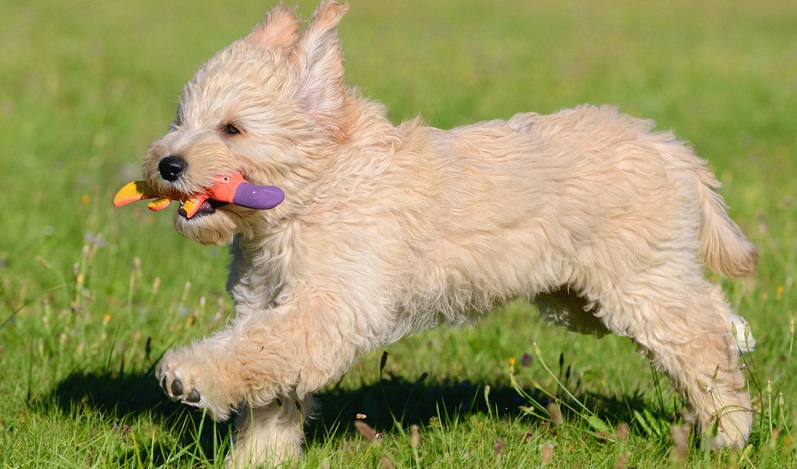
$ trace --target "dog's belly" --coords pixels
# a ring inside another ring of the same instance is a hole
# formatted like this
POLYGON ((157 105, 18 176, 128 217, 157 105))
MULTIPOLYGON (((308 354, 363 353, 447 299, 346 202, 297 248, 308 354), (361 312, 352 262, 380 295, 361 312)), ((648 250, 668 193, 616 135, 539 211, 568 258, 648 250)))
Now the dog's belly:
POLYGON ((595 314, 596 306, 590 303, 582 296, 573 291, 569 287, 565 286, 550 292, 541 293, 534 298, 534 302, 542 316, 546 319, 558 325, 563 326, 572 331, 587 334, 594 334, 601 336, 610 333, 606 326, 595 314))

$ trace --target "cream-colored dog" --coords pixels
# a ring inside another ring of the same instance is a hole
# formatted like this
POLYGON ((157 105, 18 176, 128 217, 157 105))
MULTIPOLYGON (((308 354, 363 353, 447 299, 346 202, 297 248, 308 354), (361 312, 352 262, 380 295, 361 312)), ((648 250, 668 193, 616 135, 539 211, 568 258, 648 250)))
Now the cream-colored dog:
POLYGON ((231 462, 235 465, 280 461, 300 455, 303 427, 314 393, 341 377, 359 355, 442 323, 463 323, 487 313, 498 303, 514 298, 538 298, 543 313, 576 329, 597 325, 637 342, 669 376, 691 405, 708 442, 715 446, 744 444, 751 430, 752 414, 738 362, 741 345, 731 325, 745 326, 731 311, 719 287, 705 280, 702 265, 729 276, 752 276, 758 252, 726 214, 718 183, 703 161, 669 132, 652 132, 653 123, 620 114, 614 108, 584 106, 550 115, 523 114, 444 131, 413 121, 396 126, 387 119, 385 108, 345 86, 342 51, 336 27, 348 6, 324 0, 303 30, 293 11, 278 5, 250 35, 229 45, 201 67, 184 90, 171 131, 151 145, 144 166, 145 179, 156 193, 187 198, 208 190, 218 175, 240 171, 250 182, 282 188, 286 200, 271 210, 252 210, 234 204, 206 203, 193 218, 178 210, 176 230, 201 243, 231 244, 232 257, 228 288, 235 301, 236 315, 227 328, 201 341, 166 352, 156 374, 169 398, 207 409, 216 420, 239 414, 231 462))

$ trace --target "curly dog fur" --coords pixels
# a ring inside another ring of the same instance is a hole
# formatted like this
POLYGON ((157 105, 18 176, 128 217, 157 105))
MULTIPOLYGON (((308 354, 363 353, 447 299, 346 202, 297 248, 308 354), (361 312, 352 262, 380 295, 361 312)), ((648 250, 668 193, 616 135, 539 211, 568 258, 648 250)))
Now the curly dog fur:
POLYGON ((293 10, 279 5, 247 36, 232 43, 204 64, 184 89, 172 130, 151 145, 144 164, 145 179, 157 193, 191 196, 209 188, 217 175, 240 171, 253 183, 278 186, 287 194, 284 203, 264 212, 227 204, 188 219, 178 212, 174 222, 179 233, 202 243, 232 244, 228 289, 235 301, 236 315, 223 330, 191 345, 166 352, 156 374, 169 398, 207 409, 216 420, 238 415, 237 434, 230 460, 231 465, 273 464, 300 456, 304 422, 316 391, 340 378, 360 354, 441 323, 464 323, 487 313, 497 304, 512 298, 540 299, 542 313, 575 329, 601 328, 632 339, 667 373, 692 407, 696 419, 712 446, 743 445, 750 433, 752 416, 738 361, 740 349, 731 324, 745 324, 732 313, 719 287, 705 280, 702 265, 728 276, 748 277, 754 274, 758 252, 727 215, 717 180, 693 151, 668 132, 653 132, 653 122, 625 116, 612 107, 583 106, 549 115, 526 113, 449 130, 432 129, 415 120, 396 126, 387 120, 385 108, 345 85, 342 50, 336 27, 348 6, 325 0, 304 28, 293 10), (177 178, 163 178, 158 165, 167 155, 186 162, 177 178))

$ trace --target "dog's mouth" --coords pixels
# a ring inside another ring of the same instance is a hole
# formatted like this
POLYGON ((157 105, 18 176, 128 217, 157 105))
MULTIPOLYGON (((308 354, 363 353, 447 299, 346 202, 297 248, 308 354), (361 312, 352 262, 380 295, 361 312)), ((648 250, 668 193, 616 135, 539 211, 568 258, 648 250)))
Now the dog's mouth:
POLYGON ((177 213, 185 219, 194 218, 200 218, 209 215, 214 214, 218 208, 229 204, 226 202, 220 201, 213 199, 204 199, 190 216, 188 211, 186 209, 186 203, 192 203, 189 201, 181 201, 177 213))
POLYGON ((284 201, 285 194, 279 187, 251 184, 245 180, 240 171, 227 175, 218 177, 215 183, 205 191, 188 197, 175 192, 168 192, 164 194, 157 191, 145 181, 134 181, 127 184, 117 192, 114 198, 114 206, 118 207, 140 200, 155 199, 148 203, 148 209, 155 211, 162 210, 168 206, 172 200, 181 202, 177 213, 187 220, 197 216, 206 216, 215 213, 217 209, 227 204, 232 204, 242 207, 257 210, 270 210, 284 201))

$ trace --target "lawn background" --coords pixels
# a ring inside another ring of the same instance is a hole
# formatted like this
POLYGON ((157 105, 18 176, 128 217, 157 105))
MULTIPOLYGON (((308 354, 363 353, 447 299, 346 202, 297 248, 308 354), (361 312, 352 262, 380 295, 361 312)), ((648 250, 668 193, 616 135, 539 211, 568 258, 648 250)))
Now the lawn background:
MULTIPOLYGON (((0 183, 2 194, 0 259, 0 463, 5 467, 183 467, 221 465, 230 429, 164 400, 152 375, 152 367, 167 346, 189 342, 223 325, 233 306, 224 291, 226 249, 193 244, 173 232, 170 215, 135 206, 114 210, 109 202, 117 188, 140 175, 140 163, 149 142, 164 133, 174 114, 176 97, 197 66, 224 45, 246 33, 274 3, 244 0, 232 4, 206 1, 0 1, 0 183)), ((750 321, 760 348, 748 361, 756 419, 751 446, 739 452, 704 453, 693 437, 685 463, 693 466, 794 467, 797 382, 792 345, 797 302, 793 275, 797 250, 797 117, 797 2, 724 0, 653 2, 496 0, 371 2, 353 0, 340 28, 347 64, 347 81, 387 104, 394 122, 421 115, 431 124, 445 128, 522 111, 550 112, 584 102, 617 104, 624 112, 653 119, 691 144, 721 178, 731 215, 761 249, 760 275, 752 287, 723 280, 731 303, 750 321)), ((681 403, 662 374, 653 372, 625 338, 577 336, 541 322, 531 306, 515 302, 473 327, 426 332, 362 358, 342 381, 320 394, 319 420, 308 428, 307 467, 434 467, 533 467, 544 463, 556 467, 667 467, 685 462, 673 446, 671 426, 681 424, 681 403), (530 405, 510 384, 509 358, 516 358, 516 378, 543 406, 556 401, 566 412, 560 425, 518 409, 530 405), (354 429, 355 414, 385 436, 371 443, 354 429), (412 448, 409 426, 420 425, 420 446, 412 448), (627 440, 614 431, 624 422, 630 427, 627 440)), ((307 18, 315 5, 303 1, 299 10, 307 18)))

